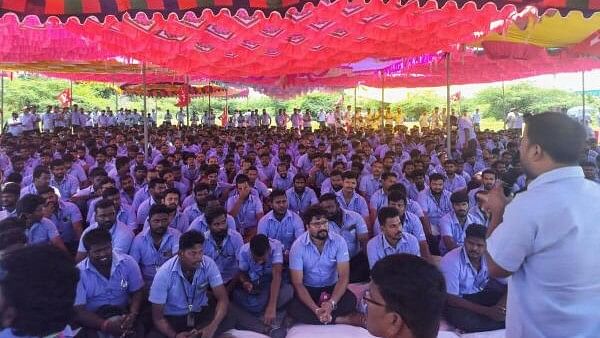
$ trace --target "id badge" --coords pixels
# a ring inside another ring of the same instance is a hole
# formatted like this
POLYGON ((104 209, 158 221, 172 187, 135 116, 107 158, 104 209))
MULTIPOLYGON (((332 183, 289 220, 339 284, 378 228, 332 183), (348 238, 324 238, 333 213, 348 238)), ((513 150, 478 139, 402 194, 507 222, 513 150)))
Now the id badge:
POLYGON ((192 305, 189 305, 188 310, 189 310, 186 319, 186 324, 188 328, 194 328, 195 326, 195 319, 194 314, 192 311, 192 305))

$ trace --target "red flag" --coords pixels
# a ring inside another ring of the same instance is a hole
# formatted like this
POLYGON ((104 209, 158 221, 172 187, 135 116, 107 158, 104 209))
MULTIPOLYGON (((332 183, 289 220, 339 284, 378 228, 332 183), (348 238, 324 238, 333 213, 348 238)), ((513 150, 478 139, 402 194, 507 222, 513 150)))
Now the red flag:
POLYGON ((221 117, 221 123, 222 127, 226 127, 228 123, 228 108, 226 107, 224 107, 224 109, 223 113, 221 117))
POLYGON ((72 100, 71 93, 70 89, 64 89, 57 97, 58 100, 61 107, 69 107, 71 104, 72 100))
POLYGON ((451 100, 454 101, 460 101, 461 99, 461 92, 459 91, 455 93, 451 96, 451 100))
POLYGON ((190 97, 188 91, 186 87, 182 87, 178 94, 178 101, 176 104, 177 107, 183 107, 187 106, 190 102, 190 97))

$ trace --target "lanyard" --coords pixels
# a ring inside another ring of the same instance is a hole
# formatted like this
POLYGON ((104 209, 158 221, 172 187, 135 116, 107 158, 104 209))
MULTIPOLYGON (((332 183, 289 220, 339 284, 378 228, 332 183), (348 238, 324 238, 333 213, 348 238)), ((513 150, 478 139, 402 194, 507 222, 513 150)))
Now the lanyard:
POLYGON ((190 284, 191 285, 193 290, 192 292, 191 299, 187 291, 186 282, 189 283, 189 281, 185 278, 180 275, 180 278, 182 281, 183 288, 186 299, 188 306, 188 314, 193 312, 192 311, 195 297, 196 293, 196 288, 194 285, 196 271, 194 271, 194 275, 190 284))

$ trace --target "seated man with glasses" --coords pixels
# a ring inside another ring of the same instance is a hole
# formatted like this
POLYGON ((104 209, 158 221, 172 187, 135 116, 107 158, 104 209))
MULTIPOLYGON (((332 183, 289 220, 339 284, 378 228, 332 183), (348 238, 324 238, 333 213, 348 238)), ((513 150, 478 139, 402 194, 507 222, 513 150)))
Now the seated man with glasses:
POLYGON ((388 338, 434 338, 438 336, 440 318, 446 299, 446 290, 443 276, 435 266, 414 255, 406 254, 397 254, 388 256, 376 262, 371 272, 371 281, 368 289, 363 297, 363 306, 366 311, 366 323, 368 331, 374 336, 388 338))
POLYGON ((334 323, 341 324, 360 325, 363 319, 355 313, 356 297, 348 290, 349 278, 349 255, 346 242, 343 237, 333 232, 328 232, 329 226, 326 211, 318 205, 313 205, 308 208, 304 214, 304 221, 307 231, 293 242, 290 253, 290 270, 292 283, 297 294, 288 307, 288 313, 298 321, 303 323, 316 325, 334 323))

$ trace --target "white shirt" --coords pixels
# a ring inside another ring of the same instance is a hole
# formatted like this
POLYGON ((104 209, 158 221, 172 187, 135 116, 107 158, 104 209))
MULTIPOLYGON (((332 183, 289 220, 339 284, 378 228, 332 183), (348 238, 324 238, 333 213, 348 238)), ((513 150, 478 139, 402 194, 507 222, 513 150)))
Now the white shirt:
POLYGON ((42 115, 42 129, 50 131, 53 130, 54 126, 54 114, 51 112, 47 112, 42 115))
POLYGON ((33 130, 34 128, 34 123, 36 119, 36 117, 31 113, 26 113, 28 114, 23 114, 21 117, 21 121, 23 130, 28 131, 33 130))
POLYGON ((600 185, 584 178, 583 170, 578 165, 553 170, 540 175, 529 184, 527 190, 517 195, 506 208, 502 222, 487 241, 487 249, 494 261, 502 268, 513 273, 509 281, 506 326, 506 337, 600 337, 600 260, 595 248, 600 241, 600 230, 598 223, 600 212, 598 205, 600 198, 600 185))

